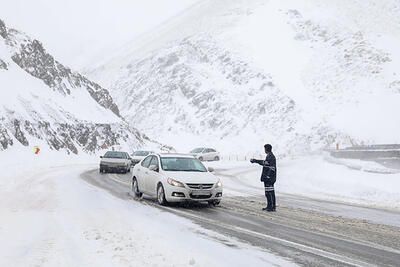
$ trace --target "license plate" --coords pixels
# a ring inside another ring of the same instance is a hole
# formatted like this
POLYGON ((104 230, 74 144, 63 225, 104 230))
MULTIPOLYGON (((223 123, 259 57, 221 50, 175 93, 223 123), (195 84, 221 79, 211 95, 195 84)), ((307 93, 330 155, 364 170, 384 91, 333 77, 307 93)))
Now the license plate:
POLYGON ((196 191, 192 191, 192 195, 198 196, 205 195, 210 195, 211 193, 211 191, 209 190, 194 190, 196 191))

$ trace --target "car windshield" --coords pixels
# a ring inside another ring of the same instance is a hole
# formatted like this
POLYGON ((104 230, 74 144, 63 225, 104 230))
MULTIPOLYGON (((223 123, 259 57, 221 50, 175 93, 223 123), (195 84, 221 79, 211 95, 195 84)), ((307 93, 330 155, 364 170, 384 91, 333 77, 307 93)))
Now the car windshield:
POLYGON ((194 149, 191 151, 189 152, 192 153, 201 153, 203 150, 203 148, 198 148, 194 149))
POLYGON ((125 159, 127 158, 125 153, 123 152, 112 152, 110 151, 105 153, 104 158, 112 158, 125 159))
POLYGON ((204 166, 199 160, 194 158, 178 157, 161 157, 161 165, 163 170, 166 171, 184 171, 203 172, 207 172, 207 170, 204 166))
POLYGON ((149 155, 149 151, 137 151, 133 153, 133 156, 145 156, 149 155))

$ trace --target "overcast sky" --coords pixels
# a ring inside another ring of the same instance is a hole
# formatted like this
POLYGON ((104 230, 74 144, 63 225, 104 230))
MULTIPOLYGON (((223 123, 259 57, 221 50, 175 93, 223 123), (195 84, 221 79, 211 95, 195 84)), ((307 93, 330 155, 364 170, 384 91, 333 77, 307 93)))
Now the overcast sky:
POLYGON ((108 53, 132 40, 139 35, 150 30, 197 2, 199 0, 1 0, 0 18, 4 20, 7 25, 23 31, 29 35, 42 41, 47 49, 58 59, 63 63, 75 69, 79 69, 85 67, 97 57, 101 57, 101 53, 108 53))

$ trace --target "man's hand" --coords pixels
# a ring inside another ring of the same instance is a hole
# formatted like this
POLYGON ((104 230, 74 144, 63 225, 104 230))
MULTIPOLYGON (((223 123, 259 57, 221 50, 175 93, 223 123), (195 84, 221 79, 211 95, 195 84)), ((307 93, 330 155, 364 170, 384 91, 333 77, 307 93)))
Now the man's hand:
POLYGON ((250 162, 253 163, 255 162, 255 159, 250 159, 250 162))

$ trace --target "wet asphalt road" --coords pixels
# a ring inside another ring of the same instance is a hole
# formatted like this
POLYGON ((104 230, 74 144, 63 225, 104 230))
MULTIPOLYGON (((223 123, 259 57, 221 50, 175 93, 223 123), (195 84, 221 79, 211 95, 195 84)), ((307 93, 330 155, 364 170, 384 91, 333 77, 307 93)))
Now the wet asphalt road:
MULTIPOLYGON (((261 248, 291 260, 299 265, 308 266, 400 266, 400 232, 399 221, 400 216, 399 212, 373 209, 348 205, 341 203, 335 203, 291 196, 280 195, 278 211, 273 213, 264 212, 260 210, 266 203, 262 196, 237 197, 225 195, 221 205, 217 207, 210 207, 206 204, 174 205, 166 207, 159 206, 155 201, 149 198, 135 199, 130 195, 131 183, 131 174, 100 174, 97 169, 85 172, 81 175, 82 179, 96 186, 104 189, 115 196, 128 201, 138 201, 145 205, 189 219, 205 228, 261 248), (297 208, 300 200, 303 204, 301 210, 297 208), (389 216, 395 219, 378 219, 383 217, 389 216)), ((233 174, 230 179, 238 179, 233 174)))

